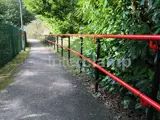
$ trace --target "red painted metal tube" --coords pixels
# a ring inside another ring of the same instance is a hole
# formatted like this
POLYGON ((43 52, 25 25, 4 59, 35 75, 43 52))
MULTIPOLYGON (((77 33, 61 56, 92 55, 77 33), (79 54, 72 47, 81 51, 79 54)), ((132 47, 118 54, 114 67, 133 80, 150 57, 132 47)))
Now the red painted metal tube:
POLYGON ((147 40, 160 41, 160 35, 120 35, 106 34, 51 34, 49 35, 44 35, 47 36, 58 36, 69 37, 67 36, 74 37, 85 37, 100 38, 114 38, 125 39, 140 40, 147 40))
POLYGON ((156 102, 141 92, 135 88, 131 86, 116 76, 106 70, 99 65, 94 62, 86 57, 82 55, 78 52, 68 48, 64 46, 62 46, 59 44, 58 44, 55 42, 48 40, 47 40, 48 42, 58 45, 58 46, 66 49, 76 54, 76 55, 81 57, 87 61, 95 67, 104 73, 109 76, 114 80, 116 81, 124 87, 126 88, 137 96, 141 98, 141 99, 146 101, 147 102, 157 110, 160 112, 160 104, 156 102))

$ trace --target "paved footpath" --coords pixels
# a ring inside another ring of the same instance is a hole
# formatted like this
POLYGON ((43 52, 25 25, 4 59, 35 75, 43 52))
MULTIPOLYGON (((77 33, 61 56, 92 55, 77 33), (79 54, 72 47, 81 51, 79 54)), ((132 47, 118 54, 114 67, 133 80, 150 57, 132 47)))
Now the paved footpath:
POLYGON ((19 71, 14 77, 15 82, 9 85, 5 90, 1 91, 0 96, 0 120, 114 120, 110 112, 104 105, 99 103, 90 93, 88 93, 86 88, 82 85, 81 81, 78 81, 76 77, 74 77, 71 73, 67 72, 65 68, 58 64, 58 57, 36 40, 29 40, 31 43, 31 50, 28 59, 24 63, 24 64, 19 67, 19 71))

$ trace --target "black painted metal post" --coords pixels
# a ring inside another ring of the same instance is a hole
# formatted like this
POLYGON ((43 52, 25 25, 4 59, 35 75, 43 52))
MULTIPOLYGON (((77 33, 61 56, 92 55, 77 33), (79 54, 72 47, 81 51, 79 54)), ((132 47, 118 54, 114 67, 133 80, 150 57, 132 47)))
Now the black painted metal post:
MULTIPOLYGON (((80 37, 81 45, 80 50, 80 54, 84 55, 83 54, 83 37, 80 37)), ((80 73, 82 73, 82 68, 83 62, 82 61, 82 57, 80 57, 80 62, 79 60, 80 66, 80 73)))
POLYGON ((45 35, 44 41, 46 45, 48 44, 47 37, 45 35))
MULTIPOLYGON (((51 47, 53 45, 49 42, 48 41, 49 45, 47 46, 51 47)), ((52 40, 51 41, 53 40, 49 38, 51 38, 49 34, 48 39, 48 40, 52 40)))
MULTIPOLYGON (((49 43, 50 42, 46 41, 47 45, 47 47, 49 47, 49 43)), ((46 36, 46 40, 48 40, 48 36, 46 36)))
MULTIPOLYGON (((156 101, 158 102, 157 97, 158 92, 159 88, 160 81, 159 83, 160 79, 160 76, 159 78, 160 72, 160 50, 157 51, 156 61, 156 65, 155 72, 153 77, 152 86, 151 98, 156 101)), ((151 106, 148 110, 147 116, 147 120, 154 120, 154 116, 156 117, 156 116, 155 113, 156 115, 156 110, 152 107, 151 106)), ((158 119, 155 118, 155 119, 156 120, 158 119)))
MULTIPOLYGON (((61 57, 63 57, 63 47, 61 47, 61 57)), ((61 37, 61 46, 63 46, 63 37, 61 37)))
POLYGON ((45 35, 43 40, 45 41, 43 41, 45 45, 46 43, 46 37, 45 35))
MULTIPOLYGON (((57 43, 58 45, 58 41, 59 37, 57 35, 57 43)), ((57 44, 57 54, 59 50, 59 49, 57 44)))
MULTIPOLYGON (((100 54, 101 43, 100 45, 100 39, 97 39, 96 43, 97 41, 97 53, 96 64, 100 63, 99 62, 100 54)), ((98 85, 99 81, 98 83, 99 77, 99 71, 96 67, 95 70, 95 77, 96 81, 95 86, 95 92, 99 91, 98 90, 98 85)))
MULTIPOLYGON (((55 35, 53 40, 55 40, 52 42, 56 42, 56 37, 55 35)), ((55 43, 54 45, 54 51, 55 49, 55 43)))
MULTIPOLYGON (((70 49, 70 35, 68 38, 68 48, 70 49)), ((70 51, 69 49, 68 51, 68 59, 70 65, 70 51)))

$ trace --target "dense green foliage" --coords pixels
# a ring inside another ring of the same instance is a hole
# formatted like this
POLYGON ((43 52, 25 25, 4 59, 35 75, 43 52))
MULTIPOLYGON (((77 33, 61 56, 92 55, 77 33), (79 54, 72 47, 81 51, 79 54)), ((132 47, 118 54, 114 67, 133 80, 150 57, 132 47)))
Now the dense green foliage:
POLYGON ((67 32, 71 33, 75 32, 74 30, 74 26, 79 23, 78 22, 76 16, 73 15, 73 13, 76 7, 76 2, 75 2, 72 0, 35 0, 32 1, 28 0, 24 0, 24 2, 27 6, 28 10, 36 14, 43 20, 50 24, 50 25, 53 29, 54 27, 53 32, 58 33, 67 33, 67 32), (32 4, 33 2, 34 1, 35 4, 32 4))
MULTIPOLYGON (((43 20, 51 26, 53 33, 74 33, 111 34, 156 34, 160 33, 160 14, 159 16, 160 10, 160 0, 97 0, 31 0, 24 0, 28 10, 36 14, 43 20), (31 4, 34 2, 36 4, 31 4)), ((120 40, 116 39, 101 39, 101 46, 102 44, 101 53, 101 61, 106 61, 107 66, 103 63, 100 64, 107 69, 144 93, 150 96, 151 88, 151 82, 153 74, 154 66, 154 52, 148 47, 148 42, 120 40), (115 59, 113 60, 122 59, 131 59, 131 65, 123 70, 121 65, 112 66, 112 62, 108 59, 115 59)), ((133 94, 125 89, 117 83, 110 78, 105 76, 102 73, 101 78, 102 82, 99 83, 107 90, 111 92, 118 92, 122 94, 126 98, 131 101, 127 104, 128 107, 132 104, 134 108, 141 108, 138 102, 134 105, 135 101, 140 101, 133 94)), ((91 40, 87 38, 84 45, 85 51, 85 55, 91 59, 95 59, 96 53, 96 48, 95 43, 90 42, 91 40)), ((89 69, 88 72, 94 75, 93 69, 89 69)))
MULTIPOLYGON (((4 23, 13 25, 17 27, 20 27, 21 26, 20 17, 20 10, 19 1, 17 0, 0 0, 0 23, 4 23)), ((23 9, 23 18, 24 22, 23 20, 24 25, 28 24, 31 21, 35 19, 34 15, 28 12, 24 6, 23 9)))

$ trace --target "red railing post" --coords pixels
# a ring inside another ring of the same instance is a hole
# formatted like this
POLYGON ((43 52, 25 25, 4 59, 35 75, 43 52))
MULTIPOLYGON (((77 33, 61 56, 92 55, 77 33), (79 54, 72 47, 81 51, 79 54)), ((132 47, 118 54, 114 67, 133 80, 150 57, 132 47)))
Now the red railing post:
MULTIPOLYGON (((160 102, 157 100, 157 96, 159 88, 160 80, 160 75, 159 77, 160 73, 160 50, 158 49, 156 56, 156 64, 155 73, 153 77, 152 83, 152 87, 151 98, 152 99, 157 102, 160 102)), ((156 114, 156 111, 155 110, 151 105, 148 110, 147 116, 147 120, 153 120, 154 118, 153 119, 154 116, 157 117, 155 114, 156 114)), ((155 117, 155 120, 158 120, 158 118, 156 119, 155 117)))
MULTIPOLYGON (((101 43, 100 39, 97 39, 96 43, 97 41, 97 51, 96 64, 100 63, 99 62, 100 54, 101 43)), ((99 72, 100 72, 96 67, 95 69, 95 81, 96 79, 95 88, 95 92, 99 92, 98 91, 99 77, 99 72)))

